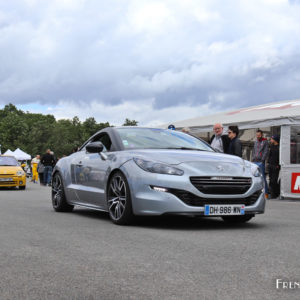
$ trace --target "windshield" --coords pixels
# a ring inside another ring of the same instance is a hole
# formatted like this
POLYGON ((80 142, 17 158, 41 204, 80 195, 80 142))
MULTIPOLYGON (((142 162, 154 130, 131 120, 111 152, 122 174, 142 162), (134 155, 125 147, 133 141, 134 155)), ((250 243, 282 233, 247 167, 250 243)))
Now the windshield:
POLYGON ((208 151, 215 152, 212 148, 203 141, 197 138, 187 134, 180 132, 172 130, 157 129, 143 128, 116 128, 117 131, 121 139, 123 146, 127 149, 174 149, 189 150, 208 151))
POLYGON ((0 159, 0 166, 18 166, 18 164, 17 160, 13 157, 9 157, 1 156, 0 159))

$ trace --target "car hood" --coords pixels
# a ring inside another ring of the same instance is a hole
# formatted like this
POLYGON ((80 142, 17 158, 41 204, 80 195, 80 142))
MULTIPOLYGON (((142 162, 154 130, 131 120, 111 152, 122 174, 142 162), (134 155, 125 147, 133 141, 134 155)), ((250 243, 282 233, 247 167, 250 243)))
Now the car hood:
POLYGON ((22 168, 18 166, 0 166, 0 174, 3 175, 16 174, 17 171, 22 170, 22 168))
POLYGON ((203 176, 234 176, 251 176, 251 163, 244 160, 239 157, 231 155, 220 153, 204 151, 182 150, 154 150, 138 150, 130 151, 130 156, 141 158, 147 160, 155 161, 177 166, 184 170, 189 172, 189 174, 195 174, 203 176))
POLYGON ((225 154, 221 153, 204 151, 182 150, 173 150, 167 149, 163 150, 149 149, 141 150, 134 150, 128 151, 132 157, 137 157, 142 158, 146 160, 150 160, 157 161, 172 165, 178 165, 184 163, 195 163, 195 162, 208 164, 213 162, 218 163, 232 163, 242 165, 244 165, 244 160, 239 157, 225 154))

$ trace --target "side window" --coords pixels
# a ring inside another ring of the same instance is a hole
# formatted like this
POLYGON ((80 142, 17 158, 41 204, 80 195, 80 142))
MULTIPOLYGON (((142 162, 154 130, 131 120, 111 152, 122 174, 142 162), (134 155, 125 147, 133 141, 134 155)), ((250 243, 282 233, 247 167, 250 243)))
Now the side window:
POLYGON ((100 141, 104 146, 105 147, 103 151, 106 152, 106 151, 110 151, 112 143, 110 138, 108 134, 104 133, 98 136, 93 139, 93 142, 98 141, 100 141))

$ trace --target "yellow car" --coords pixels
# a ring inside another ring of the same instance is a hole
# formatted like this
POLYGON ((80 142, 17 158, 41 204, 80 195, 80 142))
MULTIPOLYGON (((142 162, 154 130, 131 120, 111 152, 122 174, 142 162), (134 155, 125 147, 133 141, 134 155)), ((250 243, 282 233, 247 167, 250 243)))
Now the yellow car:
POLYGON ((19 164, 17 160, 12 156, 8 156, 0 155, 0 187, 19 187, 20 190, 24 190, 26 187, 26 175, 22 168, 19 164))

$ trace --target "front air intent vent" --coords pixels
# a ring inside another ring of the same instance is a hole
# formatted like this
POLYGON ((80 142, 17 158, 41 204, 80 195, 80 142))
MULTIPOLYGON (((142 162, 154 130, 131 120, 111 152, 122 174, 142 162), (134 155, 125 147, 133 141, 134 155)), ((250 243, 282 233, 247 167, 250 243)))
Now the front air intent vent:
POLYGON ((190 177, 191 182, 198 190, 204 194, 227 195, 243 194, 247 192, 251 186, 253 180, 249 177, 221 177, 214 176, 210 177, 190 177))
POLYGON ((168 191, 177 197, 186 204, 190 206, 194 206, 203 207, 206 205, 213 204, 243 204, 246 206, 250 206, 254 204, 258 199, 261 194, 261 190, 257 191, 250 196, 242 198, 205 198, 197 196, 187 191, 173 189, 168 191))

